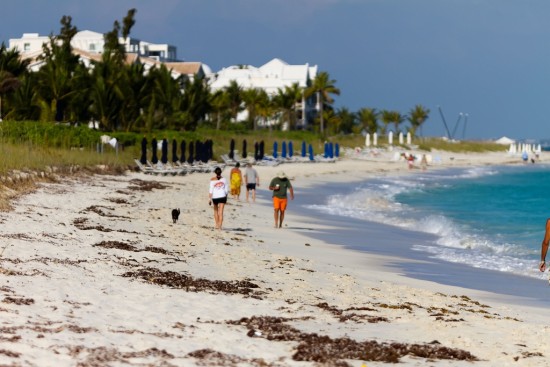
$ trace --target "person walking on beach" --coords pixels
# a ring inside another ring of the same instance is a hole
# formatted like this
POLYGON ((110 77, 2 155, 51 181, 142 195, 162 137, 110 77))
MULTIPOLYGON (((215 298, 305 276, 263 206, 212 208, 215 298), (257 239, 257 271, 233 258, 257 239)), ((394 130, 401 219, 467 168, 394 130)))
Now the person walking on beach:
POLYGON ((546 269, 546 265, 545 260, 548 250, 550 239, 550 218, 548 218, 546 224, 545 233, 541 246, 541 260, 539 264, 539 270, 543 273, 546 269))
POLYGON ((241 190, 242 182, 242 173, 239 167, 240 167, 240 163, 238 161, 235 166, 230 172, 230 187, 231 195, 237 200, 239 200, 241 190))
POLYGON ((227 201, 228 191, 228 186, 227 182, 225 178, 221 176, 222 171, 220 167, 216 167, 214 171, 215 176, 211 178, 209 186, 209 205, 213 205, 214 212, 215 228, 221 231, 222 227, 224 207, 227 201))
POLYGON ((251 190, 252 194, 252 201, 255 202, 256 194, 256 186, 260 185, 258 172, 253 168, 251 163, 248 163, 245 172, 244 179, 245 177, 246 193, 246 201, 249 202, 249 193, 251 190))
POLYGON ((275 178, 272 179, 269 186, 269 190, 273 191, 274 218, 275 224, 275 228, 282 228, 284 216, 288 201, 287 196, 287 190, 290 194, 290 199, 294 201, 294 195, 293 188, 290 181, 284 172, 280 171, 275 178))

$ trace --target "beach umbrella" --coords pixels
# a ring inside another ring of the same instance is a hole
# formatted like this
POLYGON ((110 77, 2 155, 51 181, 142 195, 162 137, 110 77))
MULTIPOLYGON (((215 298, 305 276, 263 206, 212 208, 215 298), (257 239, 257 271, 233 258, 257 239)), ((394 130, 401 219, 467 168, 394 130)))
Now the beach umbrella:
POLYGON ((201 142, 198 140, 196 140, 195 143, 195 160, 199 162, 202 162, 203 160, 203 155, 202 142, 201 142))
POLYGON ((207 160, 209 161, 213 159, 213 140, 209 139, 207 141, 207 160))
POLYGON ((246 158, 247 156, 247 143, 246 139, 243 139, 242 152, 242 158, 246 158))
POLYGON ((408 132, 407 133, 406 139, 407 145, 411 145, 412 141, 412 137, 410 131, 408 132))
POLYGON ((147 160, 146 154, 147 148, 147 140, 144 136, 141 143, 141 154, 140 161, 142 164, 146 164, 147 160))
POLYGON ((293 144, 291 140, 288 145, 289 153, 289 157, 292 157, 293 155, 293 144))
POLYGON ((335 145, 335 156, 338 157, 339 157, 339 145, 337 142, 335 145))
POLYGON ((165 137, 162 141, 161 150, 161 161, 164 165, 165 164, 168 162, 168 143, 166 138, 165 137))
POLYGON ((275 141, 273 144, 273 154, 272 154, 274 158, 277 158, 278 154, 278 143, 275 141))
POLYGON ((152 141, 152 163, 154 164, 158 163, 158 159, 157 154, 158 146, 156 138, 153 138, 152 141))
POLYGON ((399 132, 398 139, 400 145, 403 145, 404 141, 404 136, 402 132, 399 132))
POLYGON ((235 143, 234 139, 231 139, 230 144, 230 148, 229 155, 228 155, 230 159, 234 159, 234 155, 235 143))
POLYGON ((313 148, 311 144, 309 144, 309 157, 310 161, 313 161, 314 159, 313 152, 313 148))
POLYGON ((190 141, 188 150, 189 152, 189 156, 187 161, 190 165, 191 164, 194 162, 194 145, 193 141, 190 141))
POLYGON ((377 146, 378 133, 377 135, 376 131, 374 134, 373 132, 373 146, 377 146))
POLYGON ((172 146, 172 162, 174 162, 174 163, 178 161, 177 151, 177 147, 178 148, 176 139, 173 139, 172 146))
POLYGON ((328 155, 330 159, 334 158, 334 146, 332 142, 330 142, 328 148, 328 153, 329 153, 328 155))
POLYGON ((306 142, 304 141, 302 141, 301 155, 302 157, 306 157, 307 154, 306 149, 306 142))
POLYGON ((180 149, 181 153, 180 162, 184 163, 186 160, 186 142, 187 141, 183 140, 182 141, 180 144, 180 149))
POLYGON ((324 158, 327 158, 329 154, 328 150, 329 148, 329 146, 327 142, 325 142, 324 145, 324 155, 323 153, 324 158))
POLYGON ((370 147, 371 144, 370 135, 369 133, 366 134, 365 145, 367 148, 370 147))
POLYGON ((391 130, 388 134, 388 144, 391 145, 393 144, 393 133, 391 130))
POLYGON ((283 141, 282 144, 282 150, 281 154, 282 158, 286 158, 287 154, 287 146, 286 141, 283 141))
POLYGON ((259 160, 261 160, 264 158, 264 154, 265 150, 264 152, 265 144, 263 140, 260 142, 259 149, 259 160))
POLYGON ((260 159, 259 156, 259 143, 256 141, 254 144, 254 158, 255 160, 259 160, 260 159))

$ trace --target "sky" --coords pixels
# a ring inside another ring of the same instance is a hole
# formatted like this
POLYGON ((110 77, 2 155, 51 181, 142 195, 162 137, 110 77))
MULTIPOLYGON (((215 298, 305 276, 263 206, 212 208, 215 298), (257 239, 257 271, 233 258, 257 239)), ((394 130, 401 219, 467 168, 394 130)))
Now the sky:
POLYGON ((546 0, 156 0, 47 0, 1 0, 0 42, 8 43, 10 38, 20 38, 23 33, 59 34, 61 16, 69 15, 78 30, 88 30, 104 33, 111 31, 115 20, 121 21, 129 9, 137 8, 136 21, 130 36, 144 41, 171 44, 177 47, 178 58, 187 61, 200 61, 215 71, 232 65, 246 64, 258 67, 275 58, 280 58, 290 64, 310 64, 329 74, 341 92, 334 102, 335 108, 347 108, 353 112, 365 107, 398 111, 405 115, 418 103, 431 111, 420 133, 425 136, 448 136, 457 139, 495 139, 505 136, 515 139, 550 139, 550 20, 550 1, 546 0), (445 131, 445 120, 450 134, 445 131))

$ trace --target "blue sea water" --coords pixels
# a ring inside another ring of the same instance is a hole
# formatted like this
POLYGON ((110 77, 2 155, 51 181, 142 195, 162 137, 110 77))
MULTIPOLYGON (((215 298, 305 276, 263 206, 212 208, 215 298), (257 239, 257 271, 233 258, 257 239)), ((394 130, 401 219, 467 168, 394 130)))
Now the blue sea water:
POLYGON ((353 190, 344 189, 329 195, 324 203, 309 205, 309 209, 342 217, 352 217, 434 235, 437 240, 411 245, 412 250, 420 252, 429 257, 448 262, 457 263, 479 268, 538 278, 544 277, 537 269, 540 256, 540 247, 544 232, 546 219, 550 217, 550 166, 539 164, 516 166, 493 166, 425 171, 416 171, 412 174, 398 177, 383 177, 354 184, 353 190))

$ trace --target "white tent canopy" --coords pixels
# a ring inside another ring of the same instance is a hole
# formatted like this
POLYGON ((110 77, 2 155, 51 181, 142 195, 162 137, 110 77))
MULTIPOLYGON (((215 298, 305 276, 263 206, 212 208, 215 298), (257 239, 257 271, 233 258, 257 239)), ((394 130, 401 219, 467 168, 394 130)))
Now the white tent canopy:
POLYGON ((505 145, 509 145, 515 143, 515 141, 505 136, 503 136, 495 141, 495 143, 505 145))

